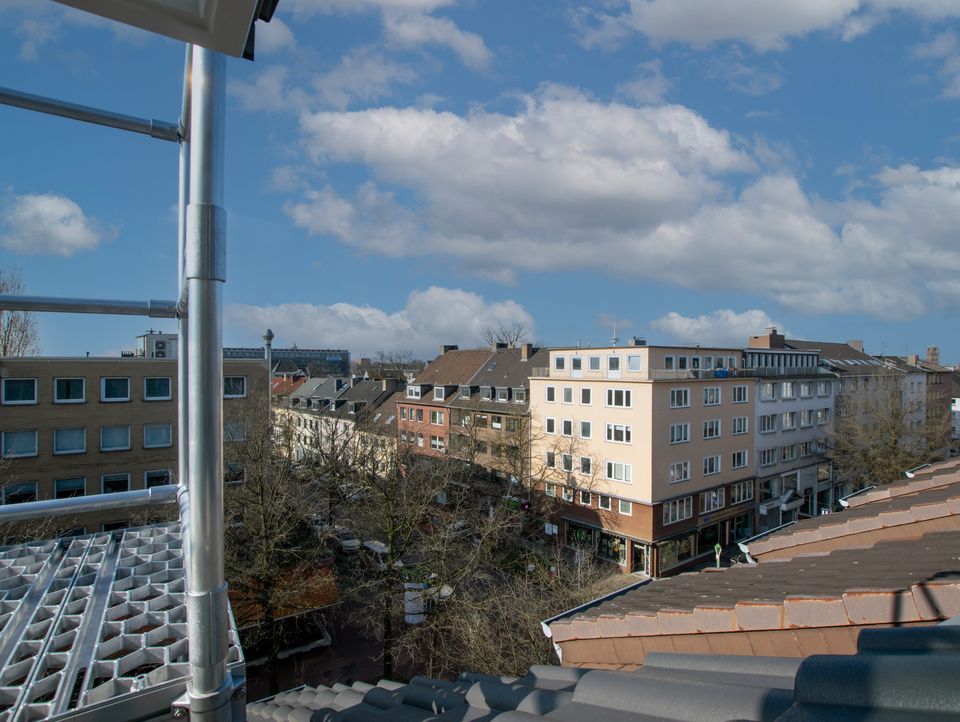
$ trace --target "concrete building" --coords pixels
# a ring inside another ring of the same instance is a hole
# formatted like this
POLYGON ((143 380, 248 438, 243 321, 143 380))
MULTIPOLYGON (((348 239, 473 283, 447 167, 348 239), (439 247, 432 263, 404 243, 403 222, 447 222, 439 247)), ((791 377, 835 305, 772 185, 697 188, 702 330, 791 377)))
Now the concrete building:
POLYGON ((756 438, 749 426, 755 415, 755 379, 744 375, 740 348, 649 347, 636 340, 628 347, 549 349, 549 364, 530 379, 532 429, 531 478, 547 497, 557 499, 556 531, 567 546, 595 550, 598 556, 618 564, 622 570, 658 576, 713 554, 715 544, 726 545, 753 534, 755 506, 754 458, 756 438))
MULTIPOLYGON (((298 368, 311 377, 336 376, 350 377, 351 373, 350 354, 348 350, 336 349, 316 349, 284 348, 272 347, 272 360, 275 366, 289 361, 298 368)), ((223 352, 224 359, 257 359, 264 358, 265 352, 264 347, 224 347, 223 352)))
MULTIPOLYGON (((141 489, 175 482, 177 469, 177 373, 176 360, 140 357, 92 358, 10 357, 0 359, 0 432, 3 460, 0 470, 5 504, 42 499, 60 498, 141 489)), ((225 418, 238 404, 266 392, 267 377, 265 360, 225 361, 224 366, 225 418)), ((104 515, 94 515, 61 529, 98 531, 127 525, 131 513, 112 512, 104 515)), ((232 435, 237 432, 228 425, 224 429, 232 435)))

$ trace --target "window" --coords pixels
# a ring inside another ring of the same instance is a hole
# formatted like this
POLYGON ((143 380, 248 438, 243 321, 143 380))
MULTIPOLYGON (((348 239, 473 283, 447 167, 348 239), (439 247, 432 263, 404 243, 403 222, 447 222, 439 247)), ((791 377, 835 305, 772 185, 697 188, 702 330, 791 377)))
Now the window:
POLYGON ((613 372, 620 372, 620 356, 608 356, 608 371, 613 372))
POLYGON ((102 493, 112 493, 125 492, 130 490, 130 475, 126 473, 119 473, 117 474, 109 474, 101 476, 102 493))
POLYGON ((590 371, 599 371, 601 366, 601 358, 598 356, 590 356, 588 359, 588 367, 590 371))
POLYGON ((740 450, 732 453, 731 469, 738 469, 745 468, 748 463, 748 450, 740 450))
POLYGON ((598 504, 599 508, 608 511, 610 511, 612 507, 612 502, 611 497, 602 495, 598 495, 598 504))
POLYGON ((790 381, 784 381, 781 385, 781 397, 784 399, 790 399, 795 398, 795 386, 794 382, 790 381))
POLYGON ((677 361, 679 370, 686 370, 688 367, 688 356, 678 356, 677 361))
MULTIPOLYGON (((416 409, 416 422, 423 422, 424 418, 424 413, 423 409, 416 409)), ((413 411, 411 408, 411 420, 413 420, 413 411)))
POLYGON ((435 425, 444 425, 444 412, 432 410, 430 413, 430 422, 435 425))
POLYGON ((165 400, 170 400, 172 397, 172 385, 170 377, 146 377, 144 380, 144 401, 165 400))
POLYGON ((573 387, 562 387, 562 403, 567 404, 573 404, 573 387))
POLYGON ((461 385, 459 388, 459 399, 469 399, 470 395, 470 385, 461 385))
POLYGON ((797 416, 796 412, 784 412, 781 417, 781 430, 792 430, 796 428, 797 416))
POLYGON ((82 453, 86 451, 85 436, 85 428, 59 428, 54 430, 54 454, 65 454, 82 453))
POLYGON ((720 472, 721 464, 721 457, 717 454, 712 456, 704 457, 703 462, 703 472, 704 476, 716 474, 720 472))
POLYGON ((502 429, 503 423, 502 416, 496 415, 491 415, 491 423, 490 425, 492 429, 502 429))
POLYGON ((690 424, 685 422, 681 423, 671 424, 670 429, 670 443, 673 444, 685 443, 689 441, 689 434, 690 424))
POLYGON ((130 400, 130 382, 129 378, 121 377, 103 377, 101 380, 101 393, 100 398, 101 402, 124 402, 130 400))
POLYGON ((747 403, 749 400, 749 387, 746 385, 738 385, 733 387, 732 393, 733 395, 733 403, 747 403))
POLYGON ((829 409, 824 408, 822 409, 817 409, 817 424, 820 425, 827 423, 828 419, 829 409))
POLYGON ((545 464, 547 468, 556 468, 556 453, 552 451, 547 451, 545 455, 545 464))
POLYGON ((823 380, 817 381, 817 396, 828 396, 830 393, 830 385, 829 381, 823 380))
POLYGON ((7 458, 37 456, 38 451, 38 431, 11 431, 2 433, 2 443, 3 457, 7 458))
POLYGON ((422 433, 417 433, 416 438, 416 443, 418 447, 423 448, 424 446, 424 438, 422 433))
POLYGON ((638 355, 631 355, 627 357, 627 367, 629 371, 634 372, 638 372, 642 370, 642 356, 638 355))
POLYGON ((574 356, 571 359, 571 370, 576 372, 577 371, 582 371, 582 357, 574 356))
POLYGON ((37 481, 29 481, 31 482, 7 483, 3 488, 3 504, 12 504, 37 501, 37 481))
POLYGON ((632 465, 619 462, 606 461, 606 475, 607 479, 628 483, 632 482, 632 465))
POLYGON ((473 420, 474 426, 478 428, 487 428, 488 422, 488 416, 484 414, 476 414, 473 420))
POLYGON ((704 398, 703 400, 704 406, 710 406, 719 405, 721 402, 721 391, 720 387, 706 387, 704 390, 704 398))
POLYGON ((664 368, 667 370, 672 370, 675 368, 674 357, 672 356, 664 356, 664 368))
POLYGON ((670 390, 670 408, 684 408, 689 407, 689 388, 674 388, 670 390))
POLYGON ((799 383, 799 393, 800 397, 804 398, 808 398, 812 397, 812 387, 810 381, 804 381, 799 383))
POLYGON ((776 399, 775 392, 775 385, 771 382, 765 382, 760 385, 760 399, 763 401, 768 401, 776 399))
POLYGON ((552 386, 546 386, 545 391, 545 398, 546 402, 556 402, 556 387, 552 386))
POLYGON ((565 356, 555 356, 554 359, 554 369, 558 371, 563 371, 565 368, 565 356))
MULTIPOLYGON (((233 443, 246 441, 246 423, 241 420, 224 420, 224 441, 233 443)), ((146 439, 146 430, 145 437, 146 439)))
POLYGON ((492 396, 493 388, 490 386, 481 386, 481 400, 492 400, 492 396))
POLYGON ((509 387, 496 387, 496 400, 499 402, 507 402, 509 399, 509 387))
POLYGON ((57 499, 85 496, 85 478, 79 476, 78 478, 58 479, 54 481, 54 497, 57 499))
POLYGON ((760 466, 770 466, 776 464, 777 460, 776 449, 764 449, 759 452, 759 460, 760 466))
POLYGON ((514 401, 517 403, 525 403, 527 399, 526 387, 518 387, 514 389, 513 394, 514 401))
POLYGON ((713 420, 707 420, 703 422, 703 438, 708 439, 719 438, 721 434, 721 423, 719 419, 715 419, 713 420))
POLYGON ((109 451, 126 450, 130 448, 130 426, 106 426, 100 428, 100 433, 101 437, 100 444, 101 451, 109 451))
POLYGON ((544 427, 545 433, 550 434, 555 434, 556 432, 555 424, 556 422, 555 418, 546 417, 544 421, 544 427))
POLYGON ((749 421, 748 417, 745 416, 741 417, 733 417, 733 435, 736 435, 748 433, 749 429, 749 421))
POLYGON ((565 453, 561 455, 562 470, 566 472, 573 472, 573 455, 565 453))
POLYGON ((592 461, 591 457, 585 456, 580 456, 579 472, 582 474, 587 474, 587 475, 592 473, 592 461))
POLYGON ((591 492, 582 490, 579 493, 579 500, 582 505, 589 506, 591 505, 591 492))
POLYGON ((420 386, 414 385, 408 385, 406 389, 406 397, 412 399, 421 399, 421 390, 420 386))
POLYGON ((584 439, 590 439, 592 436, 592 423, 589 421, 580 421, 580 437, 584 439))
POLYGON ((430 438, 430 448, 436 451, 445 451, 445 441, 443 437, 439 436, 431 435, 430 438))
POLYGON ((614 407, 628 407, 632 406, 631 393, 630 389, 607 389, 606 395, 607 399, 607 406, 614 407))
POLYGON ((732 485, 730 488, 730 504, 733 505, 747 501, 752 500, 754 495, 754 485, 752 480, 732 485))
POLYGON ((561 435, 568 437, 573 437, 573 421, 569 419, 561 419, 561 435))
POLYGON ((24 379, 10 378, 2 380, 2 403, 6 405, 24 405, 37 403, 37 379, 24 379))
POLYGON ((801 457, 804 457, 812 455, 812 445, 810 441, 805 441, 799 443, 799 453, 801 457))
MULTIPOLYGON (((407 420, 407 407, 400 407, 400 420, 407 420)), ((469 421, 469 416, 465 416, 463 421, 464 421, 463 425, 468 425, 469 421)))
POLYGON ((546 496, 551 497, 556 497, 556 484, 550 483, 545 484, 545 492, 546 496))
POLYGON ((445 397, 445 387, 435 387, 433 390, 433 399, 439 401, 443 401, 445 397))
POLYGON ((54 403, 81 403, 85 402, 85 378, 56 378, 54 381, 54 403))
POLYGON ((724 488, 720 488, 704 492, 700 494, 700 513, 704 514, 724 508, 724 501, 725 497, 724 488))
POLYGON ((797 453, 796 446, 792 444, 781 447, 781 461, 791 461, 796 459, 797 453))
POLYGON ((574 500, 574 489, 564 486, 562 489, 562 497, 565 502, 572 503, 574 500))
POLYGON ((690 480, 690 474, 689 461, 680 461, 680 462, 671 463, 669 471, 669 483, 676 483, 690 480))
POLYGON ((800 411, 800 427, 809 427, 813 425, 813 410, 805 409, 800 411))
POLYGON ((632 515, 632 502, 624 499, 618 499, 618 509, 620 514, 627 515, 632 515))
MULTIPOLYGON (((156 423, 154 424, 144 424, 143 429, 143 444, 144 448, 159 448, 172 446, 172 424, 168 423, 156 423)), ((228 423, 224 423, 225 440, 232 441, 235 439, 227 438, 228 423)))
POLYGON ((224 398, 241 398, 247 396, 247 385, 245 376, 224 376, 224 398))
POLYGON ((237 463, 226 463, 224 466, 224 483, 240 483, 245 481, 245 468, 243 464, 237 463))
POLYGON ((591 405, 592 401, 592 394, 590 388, 580 388, 580 403, 583 405, 591 405))
POLYGON ((770 414, 768 415, 762 415, 759 417, 760 425, 760 434, 775 432, 776 428, 777 414, 770 414))
POLYGON ((168 485, 172 483, 172 476, 169 470, 165 469, 163 470, 145 471, 144 478, 145 488, 168 485))
POLYGON ((663 524, 668 525, 691 518, 693 514, 692 499, 692 495, 681 499, 663 503, 663 524))
POLYGON ((621 443, 631 443, 632 439, 632 427, 629 425, 613 424, 606 424, 606 440, 610 442, 621 443))

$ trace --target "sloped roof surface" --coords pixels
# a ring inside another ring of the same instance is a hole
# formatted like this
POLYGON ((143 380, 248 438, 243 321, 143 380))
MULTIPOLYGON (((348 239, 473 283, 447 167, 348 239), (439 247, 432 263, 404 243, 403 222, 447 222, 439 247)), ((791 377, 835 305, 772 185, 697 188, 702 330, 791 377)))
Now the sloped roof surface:
POLYGON ((456 682, 416 678, 406 685, 383 680, 376 686, 360 683, 315 688, 304 687, 246 707, 249 722, 282 722, 410 720, 522 722, 541 719, 571 722, 641 722, 664 720, 707 722, 741 720, 804 722, 811 720, 948 720, 960 715, 960 627, 941 625, 927 628, 866 630, 859 635, 857 655, 819 655, 806 660, 716 655, 650 654, 640 671, 626 672, 535 666, 523 678, 462 674, 456 682))
POLYGON ((785 343, 787 349, 806 350, 819 350, 821 361, 826 363, 835 370, 856 375, 877 375, 882 373, 896 374, 900 371, 883 364, 879 359, 858 350, 846 343, 825 342, 793 340, 787 339, 785 343))
POLYGON ((448 351, 432 360, 416 377, 414 384, 449 385, 455 385, 466 384, 483 365, 492 353, 489 349, 480 349, 476 350, 456 350, 448 351))

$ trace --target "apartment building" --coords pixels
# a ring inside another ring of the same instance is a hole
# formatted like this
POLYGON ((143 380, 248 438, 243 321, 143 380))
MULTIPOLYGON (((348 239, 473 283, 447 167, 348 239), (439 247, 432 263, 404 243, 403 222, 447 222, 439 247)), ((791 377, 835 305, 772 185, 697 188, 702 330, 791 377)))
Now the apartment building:
MULTIPOLYGON (((2 500, 4 504, 142 489, 175 482, 177 469, 177 368, 175 360, 143 357, 90 358, 19 357, 0 359, 0 416, 2 500)), ((266 393, 267 375, 265 360, 225 361, 224 366, 224 418, 239 417, 239 407, 266 393)), ((70 527, 74 531, 124 527, 131 514, 115 511, 105 515, 92 515, 70 527)), ((244 438, 237 419, 224 423, 227 441, 244 438)))
POLYGON ((754 422, 758 508, 758 531, 765 531, 796 520, 831 510, 841 492, 834 489, 830 463, 825 456, 835 413, 836 375, 822 367, 819 351, 787 349, 783 336, 772 328, 766 335, 750 337, 743 357, 746 369, 755 376, 756 415, 754 422))
POLYGON ((530 379, 532 429, 531 478, 547 497, 556 499, 555 528, 566 546, 595 550, 598 556, 618 564, 623 571, 643 572, 655 576, 676 571, 714 552, 715 544, 726 545, 753 534, 755 507, 754 455, 756 438, 749 425, 755 414, 755 380, 743 373, 741 349, 646 346, 636 339, 627 347, 549 349, 549 364, 530 379))
POLYGON ((451 431, 449 402, 458 394, 462 386, 469 386, 470 382, 491 355, 491 350, 459 350, 456 345, 443 345, 440 355, 428 364, 405 389, 405 395, 397 404, 397 425, 399 442, 416 453, 437 458, 445 457, 450 447, 450 435, 451 431))

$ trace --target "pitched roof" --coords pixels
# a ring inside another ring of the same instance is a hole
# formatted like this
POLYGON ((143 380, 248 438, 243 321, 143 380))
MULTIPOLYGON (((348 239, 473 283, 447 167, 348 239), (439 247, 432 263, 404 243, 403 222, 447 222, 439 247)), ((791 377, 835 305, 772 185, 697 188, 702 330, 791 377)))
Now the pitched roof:
POLYGON ((452 386, 457 386, 467 383, 477 372, 491 355, 492 351, 485 349, 477 350, 452 350, 442 354, 429 363, 416 377, 414 384, 422 384, 452 386))
POLYGON ((513 387, 526 386, 532 369, 539 366, 546 366, 549 362, 549 351, 545 349, 536 349, 526 361, 521 358, 522 350, 518 348, 493 349, 489 357, 469 381, 470 386, 513 387))
POLYGON ((845 343, 793 340, 787 339, 784 346, 789 349, 806 350, 819 350, 821 361, 829 365, 833 370, 854 375, 876 375, 882 373, 897 373, 884 365, 880 360, 845 343))
POLYGON ((403 720, 411 722, 438 721, 536 720, 625 722, 735 720, 796 722, 857 719, 941 721, 960 715, 960 692, 955 682, 960 672, 960 627, 944 624, 925 628, 864 630, 859 636, 856 655, 820 655, 803 660, 774 657, 680 654, 649 654, 642 669, 631 672, 536 666, 523 677, 502 677, 464 673, 454 682, 417 677, 407 684, 383 680, 375 686, 361 682, 323 687, 302 687, 247 706, 247 719, 253 722, 297 722, 318 719, 361 721, 403 720))

